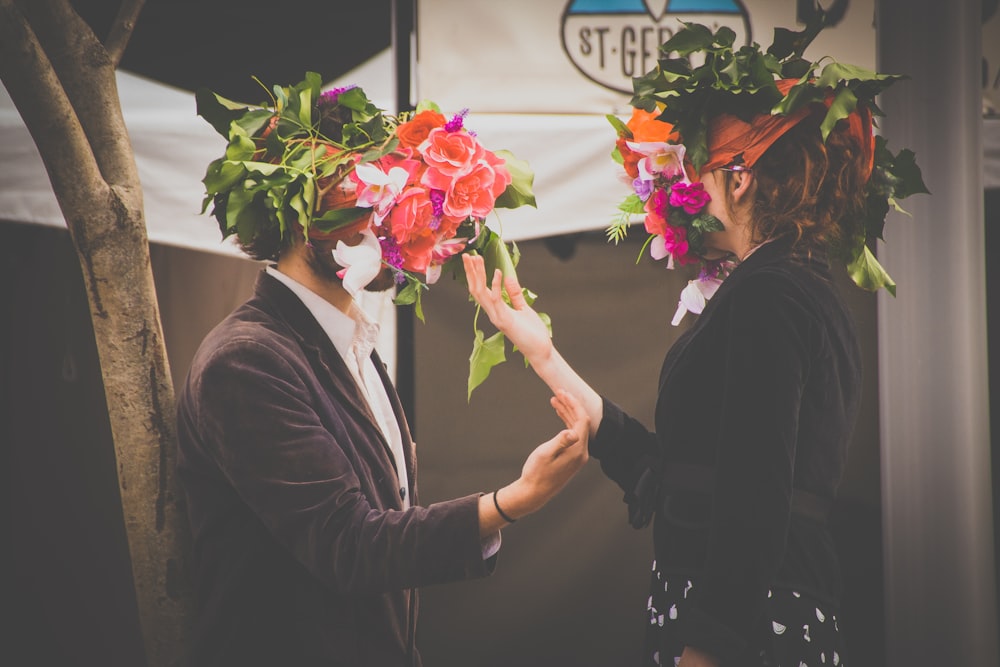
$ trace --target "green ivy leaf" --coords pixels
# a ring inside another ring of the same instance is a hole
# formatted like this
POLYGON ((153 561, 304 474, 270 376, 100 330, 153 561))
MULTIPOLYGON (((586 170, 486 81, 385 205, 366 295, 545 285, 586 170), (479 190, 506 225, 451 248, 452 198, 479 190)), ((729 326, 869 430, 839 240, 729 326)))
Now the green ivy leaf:
POLYGON ((839 121, 848 117, 856 108, 858 100, 853 91, 847 87, 839 89, 822 122, 820 127, 822 139, 825 142, 831 132, 839 121))
POLYGON ((248 105, 229 100, 212 92, 206 88, 197 88, 195 95, 196 105, 196 113, 206 120, 222 137, 229 139, 230 125, 248 111, 248 105))
POLYGON ((505 352, 505 339, 502 332, 498 332, 487 339, 482 331, 476 329, 473 350, 470 356, 470 371, 468 379, 468 393, 467 400, 471 400, 471 395, 474 389, 487 379, 493 367, 506 361, 505 352))
POLYGON ((626 123, 616 116, 612 114, 606 114, 606 118, 615 130, 618 136, 628 139, 633 138, 633 133, 628 127, 626 123))
POLYGON ((686 22, 682 22, 686 28, 677 32, 660 46, 660 50, 662 54, 668 55, 675 52, 683 58, 694 52, 709 49, 715 44, 716 38, 708 27, 700 24, 686 22))
POLYGON ((881 265, 866 245, 862 241, 860 249, 855 251, 855 258, 847 265, 847 270, 851 278, 859 287, 874 292, 883 287, 894 296, 896 296, 896 284, 881 265))
POLYGON ((496 200, 495 207, 511 209, 526 205, 537 207, 533 189, 534 172, 526 162, 515 157, 509 150, 499 150, 494 153, 505 161, 505 165, 512 177, 512 181, 496 200))
POLYGON ((915 154, 910 149, 903 149, 892 159, 892 173, 896 180, 893 190, 894 198, 905 198, 913 194, 930 194, 922 178, 922 173, 915 160, 915 154))

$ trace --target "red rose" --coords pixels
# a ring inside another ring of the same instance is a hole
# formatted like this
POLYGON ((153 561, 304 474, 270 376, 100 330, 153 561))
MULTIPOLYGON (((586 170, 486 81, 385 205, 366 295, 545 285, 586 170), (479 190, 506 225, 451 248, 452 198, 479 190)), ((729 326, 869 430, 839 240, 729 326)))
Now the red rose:
POLYGON ((418 113, 410 120, 399 125, 395 130, 401 146, 415 148, 425 141, 431 130, 445 125, 446 119, 441 113, 431 110, 425 110, 418 113))

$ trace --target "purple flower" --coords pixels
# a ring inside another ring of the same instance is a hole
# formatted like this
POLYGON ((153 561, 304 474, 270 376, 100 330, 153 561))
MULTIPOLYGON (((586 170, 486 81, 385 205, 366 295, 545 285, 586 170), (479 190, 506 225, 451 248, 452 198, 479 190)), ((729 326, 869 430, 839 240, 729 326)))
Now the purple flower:
POLYGON ((454 132, 463 129, 463 124, 464 118, 468 113, 470 109, 465 108, 455 115, 445 124, 444 129, 449 132, 454 132))
POLYGON ((641 200, 646 201, 652 192, 653 190, 653 181, 640 178, 635 178, 632 183, 633 189, 635 193, 641 200))
POLYGON ((382 252, 383 261, 390 266, 398 271, 402 266, 404 261, 398 245, 395 240, 391 236, 379 237, 379 242, 382 252))
POLYGON ((339 96, 345 92, 358 87, 353 84, 347 86, 335 88, 321 93, 318 102, 323 105, 333 106, 337 104, 339 96))

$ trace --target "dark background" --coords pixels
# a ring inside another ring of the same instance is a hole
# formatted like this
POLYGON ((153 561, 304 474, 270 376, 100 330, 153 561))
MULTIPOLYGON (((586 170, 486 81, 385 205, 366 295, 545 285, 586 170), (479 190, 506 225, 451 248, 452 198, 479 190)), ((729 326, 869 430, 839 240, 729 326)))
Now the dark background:
MULTIPOLYGON (((287 85, 300 81, 307 70, 320 73, 326 82, 346 72, 391 45, 391 0, 271 0, 147 0, 120 64, 121 68, 191 92, 203 86, 236 101, 257 102, 263 99, 261 86, 253 80, 255 76, 268 85, 287 85)), ((103 41, 117 11, 117 2, 106 0, 72 0, 72 4, 103 41)))

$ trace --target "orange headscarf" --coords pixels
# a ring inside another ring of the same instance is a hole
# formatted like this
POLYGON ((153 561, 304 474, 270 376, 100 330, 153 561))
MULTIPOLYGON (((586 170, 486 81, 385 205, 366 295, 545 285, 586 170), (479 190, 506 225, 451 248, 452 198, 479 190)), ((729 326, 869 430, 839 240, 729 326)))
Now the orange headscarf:
MULTIPOLYGON (((721 114, 710 121, 707 134, 709 159, 701 168, 702 173, 730 164, 739 156, 745 166, 752 167, 755 163, 778 138, 812 113, 826 112, 833 100, 833 94, 826 96, 824 108, 814 104, 805 106, 788 115, 759 114, 748 122, 730 114, 721 114)), ((872 133, 872 117, 869 108, 858 108, 846 118, 847 125, 844 131, 857 138, 867 164, 866 175, 870 174, 874 157, 874 137, 872 133)), ((797 83, 799 79, 782 79, 777 82, 778 89, 784 95, 797 83)))

